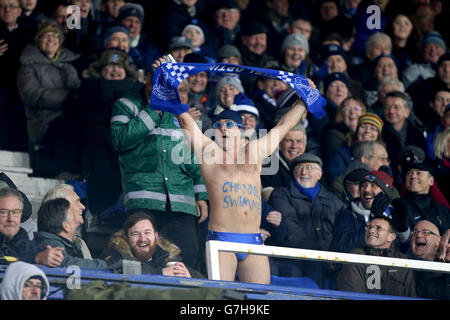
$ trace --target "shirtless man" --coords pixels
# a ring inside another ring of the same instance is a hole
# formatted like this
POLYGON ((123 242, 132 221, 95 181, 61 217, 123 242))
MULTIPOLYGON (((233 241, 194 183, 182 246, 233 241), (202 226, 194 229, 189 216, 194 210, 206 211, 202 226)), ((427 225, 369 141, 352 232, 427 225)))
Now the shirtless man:
MULTIPOLYGON (((306 106, 302 99, 298 99, 273 129, 260 139, 247 142, 243 134, 241 117, 236 111, 226 110, 219 114, 213 126, 215 135, 214 141, 203 134, 198 126, 188 112, 184 112, 176 116, 180 125, 187 133, 192 149, 200 163, 201 172, 208 192, 210 204, 210 218, 208 228, 208 240, 218 240, 243 243, 262 244, 260 231, 261 211, 261 182, 260 177, 263 161, 274 152, 285 135, 305 116, 307 111, 306 106)), ((224 252, 219 252, 220 274, 221 280, 234 281, 237 269, 240 281, 265 284, 270 284, 270 269, 268 256, 239 254, 224 252)), ((154 62, 153 69, 159 67, 164 61, 164 57, 154 62)), ((315 88, 314 84, 309 80, 310 87, 315 88)))

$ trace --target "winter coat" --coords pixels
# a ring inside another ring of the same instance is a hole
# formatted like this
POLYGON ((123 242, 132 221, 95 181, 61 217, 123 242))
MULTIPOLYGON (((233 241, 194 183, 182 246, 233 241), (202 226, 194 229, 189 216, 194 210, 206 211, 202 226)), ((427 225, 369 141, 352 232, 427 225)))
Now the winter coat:
POLYGON ((428 220, 437 226, 442 235, 447 229, 450 229, 450 209, 435 201, 431 193, 425 194, 420 194, 409 192, 407 191, 404 196, 399 199, 396 199, 392 204, 394 208, 398 207, 397 202, 402 202, 406 206, 407 214, 407 220, 410 230, 413 230, 416 223, 422 220, 428 220))
MULTIPOLYGON (((448 273, 430 272, 420 271, 416 270, 414 273, 414 278, 416 289, 417 297, 427 299, 450 300, 450 276, 448 273)), ((435 260, 435 262, 443 262, 439 260, 435 260)), ((415 256, 413 259, 417 259, 415 256)))
POLYGON ((322 158, 326 163, 336 149, 340 148, 344 144, 346 144, 348 134, 352 134, 350 128, 343 122, 339 122, 331 121, 324 130, 322 134, 321 145, 322 158))
POLYGON ((364 208, 359 200, 350 203, 349 207, 340 211, 336 218, 336 219, 333 231, 333 237, 331 249, 333 251, 348 253, 360 245, 364 244, 365 238, 365 230, 370 212, 371 211, 364 208))
POLYGON ((26 282, 32 277, 41 277, 41 300, 46 300, 48 296, 50 287, 49 282, 44 272, 36 266, 32 264, 26 263, 19 261, 9 265, 4 274, 1 289, 1 300, 22 300, 22 294, 23 288, 26 282))
MULTIPOLYGON (((173 243, 159 235, 156 248, 151 260, 147 263, 141 262, 141 269, 143 273, 155 274, 162 275, 162 270, 168 262, 175 261, 181 261, 180 253, 180 249, 173 243)), ((127 238, 122 229, 112 235, 106 247, 100 255, 105 258, 109 258, 113 263, 122 259, 136 261, 138 261, 133 254, 127 238)), ((204 278, 204 276, 197 271, 188 267, 189 272, 193 278, 204 278)))
POLYGON ((12 256, 17 258, 22 261, 34 264, 36 255, 39 251, 37 246, 34 241, 30 240, 26 231, 22 228, 20 228, 18 233, 11 239, 9 241, 0 231, 0 256, 12 256))
POLYGON ((330 185, 342 174, 344 173, 346 168, 352 160, 353 153, 353 149, 345 140, 341 146, 336 149, 329 157, 325 162, 325 179, 327 184, 330 185))
POLYGON ((167 201, 170 205, 170 210, 174 212, 183 212, 197 217, 196 200, 208 200, 208 196, 200 170, 199 164, 195 164, 194 154, 183 154, 184 158, 172 160, 173 155, 178 157, 183 147, 184 139, 176 118, 170 113, 159 113, 151 109, 145 99, 144 90, 127 93, 114 104, 112 112, 111 125, 112 142, 119 155, 125 206, 127 210, 135 208, 144 208, 166 212, 167 201))
POLYGON ((108 263, 104 260, 98 259, 87 259, 83 257, 83 253, 79 245, 64 238, 56 234, 42 231, 35 232, 35 240, 39 247, 41 251, 45 250, 48 245, 52 247, 61 247, 65 249, 62 252, 64 258, 61 264, 61 267, 68 267, 72 265, 76 265, 81 268, 98 269, 105 269, 108 267, 108 263))
POLYGON ((283 152, 278 152, 278 156, 277 154, 272 155, 272 157, 278 157, 278 159, 274 159, 274 161, 278 161, 278 165, 279 165, 278 169, 276 173, 272 175, 261 175, 261 181, 263 189, 262 188, 263 194, 267 191, 269 191, 279 187, 286 187, 290 185, 292 179, 291 166, 291 161, 287 160, 282 153, 283 152))
POLYGON ((70 100, 71 96, 79 87, 81 83, 76 69, 71 64, 80 56, 63 47, 61 55, 55 63, 35 46, 30 44, 25 47, 20 59, 21 65, 17 75, 17 83, 20 95, 24 103, 29 137, 31 141, 36 144, 40 142, 45 134, 51 121, 63 114, 65 107, 70 100))
MULTIPOLYGON (((400 268, 378 266, 380 270, 380 285, 377 289, 375 278, 377 272, 367 268, 373 268, 373 265, 359 264, 344 264, 338 278, 338 288, 342 291, 349 291, 376 294, 380 294, 400 296, 416 297, 414 278, 412 270, 400 268), (371 289, 370 285, 375 285, 371 289)), ((351 253, 376 256, 398 258, 404 259, 408 257, 399 251, 391 249, 384 249, 372 248, 365 246, 354 249, 351 253)))
POLYGON ((299 192, 299 191, 291 180, 290 186, 286 187, 277 188, 273 191, 269 200, 269 204, 276 210, 280 211, 283 217, 286 221, 287 229, 285 237, 280 245, 288 247, 301 248, 317 250, 329 250, 331 244, 336 216, 340 210, 344 209, 344 203, 322 186, 317 196, 314 201, 299 192))

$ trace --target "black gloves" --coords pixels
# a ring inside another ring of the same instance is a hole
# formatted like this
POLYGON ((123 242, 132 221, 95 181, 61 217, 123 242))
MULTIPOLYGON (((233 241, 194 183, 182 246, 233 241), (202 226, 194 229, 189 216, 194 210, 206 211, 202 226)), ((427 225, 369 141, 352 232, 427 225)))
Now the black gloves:
POLYGON ((386 194, 383 192, 379 192, 374 198, 370 211, 370 215, 375 217, 376 216, 384 215, 383 214, 388 206, 390 205, 391 201, 390 197, 386 194))
POLYGON ((395 199, 392 203, 392 208, 391 212, 392 216, 392 222, 395 228, 398 232, 404 232, 408 230, 408 212, 406 204, 400 199, 395 199))

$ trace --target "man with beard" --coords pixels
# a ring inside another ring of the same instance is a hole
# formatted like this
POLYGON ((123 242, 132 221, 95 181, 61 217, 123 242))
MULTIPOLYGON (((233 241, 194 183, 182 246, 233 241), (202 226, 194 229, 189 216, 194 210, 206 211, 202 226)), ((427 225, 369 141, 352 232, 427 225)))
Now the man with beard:
POLYGON ((200 278, 205 278, 197 271, 186 267, 179 256, 180 250, 176 245, 159 235, 156 230, 154 221, 149 215, 143 212, 136 212, 128 217, 124 224, 123 229, 115 233, 111 238, 102 256, 108 257, 112 260, 122 259, 140 261, 142 272, 147 273, 189 278, 193 277, 200 278))

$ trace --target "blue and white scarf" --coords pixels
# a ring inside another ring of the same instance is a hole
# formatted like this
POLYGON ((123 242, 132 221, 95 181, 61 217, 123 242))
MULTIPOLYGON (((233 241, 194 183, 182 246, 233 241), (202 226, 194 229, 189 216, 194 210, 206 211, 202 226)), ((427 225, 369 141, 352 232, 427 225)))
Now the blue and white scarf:
POLYGON ((178 114, 185 111, 186 106, 182 105, 177 88, 182 81, 188 77, 203 72, 228 73, 233 73, 241 75, 254 76, 265 78, 271 78, 285 82, 297 92, 305 102, 308 109, 315 117, 320 119, 324 117, 325 113, 324 108, 326 101, 320 94, 319 90, 310 88, 306 77, 289 72, 230 64, 220 63, 212 64, 190 63, 164 63, 156 69, 153 79, 153 86, 151 96, 151 109, 174 113, 178 114))

